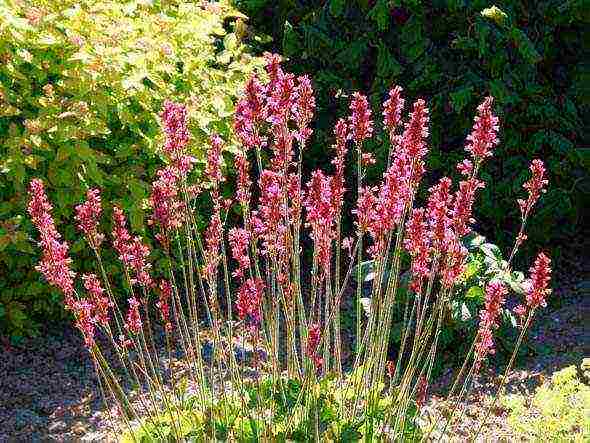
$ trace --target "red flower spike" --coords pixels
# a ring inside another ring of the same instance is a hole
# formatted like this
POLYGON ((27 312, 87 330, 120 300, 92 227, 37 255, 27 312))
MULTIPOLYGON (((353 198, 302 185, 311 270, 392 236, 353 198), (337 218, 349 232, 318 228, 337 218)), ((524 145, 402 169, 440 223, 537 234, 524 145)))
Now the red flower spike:
POLYGON ((480 162, 493 155, 492 151, 499 142, 497 135, 499 128, 498 119, 493 113, 492 107, 493 101, 493 97, 489 96, 477 107, 477 114, 474 120, 472 131, 467 138, 466 151, 470 153, 476 163, 480 162))
POLYGON ((30 184, 29 189, 29 194, 31 199, 28 205, 28 211, 31 217, 33 223, 40 233, 40 240, 39 245, 42 251, 42 255, 40 263, 36 266, 36 270, 43 274, 48 282, 62 291, 65 297, 65 305, 67 309, 73 309, 74 280, 76 274, 71 269, 71 260, 67 243, 60 241, 61 236, 57 231, 53 218, 51 214, 52 207, 47 198, 43 183, 40 179, 33 179, 30 184))

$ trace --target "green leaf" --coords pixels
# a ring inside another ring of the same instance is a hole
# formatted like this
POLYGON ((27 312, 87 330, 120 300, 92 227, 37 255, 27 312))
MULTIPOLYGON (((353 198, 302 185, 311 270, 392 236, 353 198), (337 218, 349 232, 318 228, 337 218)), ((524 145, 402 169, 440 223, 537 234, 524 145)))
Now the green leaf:
POLYGON ((390 14, 390 0, 377 0, 374 7, 369 11, 368 16, 371 19, 376 22, 380 31, 385 31, 389 28, 390 14))
POLYGON ((538 63, 542 58, 536 49, 533 43, 525 33, 521 30, 515 27, 511 29, 510 34, 516 45, 523 59, 529 63, 534 64, 538 63))
POLYGON ((482 301, 485 299, 485 295, 484 291, 481 287, 477 286, 471 286, 467 291, 465 295, 465 297, 469 299, 473 299, 478 301, 482 301))
POLYGON ((474 88, 471 85, 466 87, 462 88, 452 92, 450 94, 451 101, 455 110, 455 111, 459 112, 463 110, 469 103, 473 95, 474 88))
POLYGON ((334 17, 338 17, 343 14, 346 4, 346 0, 330 0, 330 12, 334 17))
POLYGON ((389 81, 393 78, 396 78, 402 71, 402 67, 389 50, 385 44, 381 42, 378 47, 377 64, 377 75, 389 81))

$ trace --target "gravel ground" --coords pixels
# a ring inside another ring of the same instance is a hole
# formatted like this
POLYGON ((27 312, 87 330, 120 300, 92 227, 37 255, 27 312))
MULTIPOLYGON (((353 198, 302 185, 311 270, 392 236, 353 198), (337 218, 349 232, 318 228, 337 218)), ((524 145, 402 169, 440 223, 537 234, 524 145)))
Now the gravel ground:
POLYGON ((5 342, 2 346, 0 364, 0 418, 0 441, 37 441, 41 440, 68 441, 80 439, 90 429, 100 427, 102 402, 97 394, 97 381, 92 363, 84 347, 77 331, 70 327, 62 327, 57 330, 42 331, 40 337, 24 340, 16 349, 5 342))
MULTIPOLYGON (((24 340, 18 347, 10 345, 7 339, 0 338, 0 442, 15 441, 107 441, 108 422, 92 363, 77 332, 70 326, 55 325, 42 331, 39 337, 24 340)), ((563 268, 568 270, 567 275, 556 275, 559 285, 553 296, 561 299, 556 307, 542 313, 528 338, 530 349, 534 350, 511 375, 508 392, 519 392, 526 395, 555 371, 590 355, 590 332, 587 327, 587 320, 590 316, 590 272, 587 261, 575 256, 574 263, 563 268)), ((454 432, 458 441, 464 439, 479 421, 482 405, 489 401, 498 385, 498 370, 493 368, 483 373, 475 385, 472 395, 464 402, 466 412, 454 432)), ((499 408, 492 415, 490 427, 485 441, 510 441, 510 431, 505 423, 506 412, 499 408)), ((450 369, 432 389, 433 394, 426 409, 427 413, 434 414, 442 403, 436 392, 443 389, 453 375, 450 369)))

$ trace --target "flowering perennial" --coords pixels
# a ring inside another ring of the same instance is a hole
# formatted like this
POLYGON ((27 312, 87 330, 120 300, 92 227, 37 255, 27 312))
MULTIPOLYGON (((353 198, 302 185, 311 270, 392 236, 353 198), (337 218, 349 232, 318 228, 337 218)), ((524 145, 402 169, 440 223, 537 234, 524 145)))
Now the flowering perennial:
MULTIPOLYGON (((358 91, 351 95, 350 115, 336 120, 331 172, 319 170, 304 173, 302 156, 311 138, 316 103, 311 78, 284 72, 280 57, 266 53, 266 82, 253 75, 236 106, 233 130, 241 146, 235 155, 236 191, 232 202, 221 195, 225 143, 218 134, 211 135, 201 185, 190 184, 193 171, 186 106, 167 101, 161 114, 165 140, 162 150, 167 164, 157 172, 149 198, 149 224, 165 254, 152 254, 147 241, 129 231, 124 211, 115 205, 112 211, 112 245, 121 262, 128 293, 126 311, 116 306, 111 275, 102 266, 103 235, 100 230, 101 203, 99 190, 88 190, 86 201, 76 207, 76 224, 97 257, 104 282, 94 274, 82 275, 83 291, 78 292, 67 244, 60 239, 41 180, 31 181, 28 211, 40 234, 41 260, 37 268, 51 285, 59 288, 110 395, 120 406, 124 420, 134 419, 135 412, 108 367, 94 338, 97 330, 109 337, 137 386, 159 391, 150 397, 156 404, 146 412, 152 422, 159 421, 158 408, 165 406, 175 421, 177 402, 185 393, 169 393, 162 385, 168 376, 177 390, 172 364, 160 361, 151 336, 154 309, 165 330, 169 355, 179 349, 188 361, 186 375, 200 397, 198 417, 208 417, 236 435, 235 423, 255 423, 265 436, 272 435, 264 425, 274 413, 255 394, 239 400, 250 409, 230 422, 212 406, 221 381, 247 384, 243 363, 232 357, 235 339, 265 352, 255 352, 256 384, 271 389, 298 386, 296 418, 312 424, 317 439, 322 433, 316 415, 307 408, 317 404, 317 383, 333 383, 327 374, 336 374, 333 386, 344 386, 356 395, 334 396, 339 404, 335 411, 351 424, 361 417, 374 417, 382 395, 391 395, 392 408, 372 428, 404 435, 415 411, 425 403, 442 327, 468 260, 464 241, 474 225, 473 209, 478 191, 485 186, 477 174, 498 143, 499 124, 489 96, 480 105, 465 147, 469 157, 458 163, 459 182, 444 176, 431 187, 424 199, 420 191, 428 153, 429 113, 425 100, 415 100, 406 116, 401 87, 393 85, 383 106, 383 123, 390 149, 380 182, 366 183, 367 170, 378 167, 374 153, 362 151, 363 144, 373 136, 374 124, 369 99, 358 91), (342 301, 350 292, 352 269, 357 269, 356 306, 366 308, 358 314, 355 352, 343 354, 340 325, 342 301), (395 364, 387 361, 394 309, 406 280, 408 287, 400 353, 395 364), (346 190, 346 161, 351 143, 356 148, 357 190, 346 190), (213 206, 206 228, 194 210, 201 202, 195 198, 207 189, 213 206), (215 346, 211 362, 205 361, 200 323, 208 320, 207 336, 215 346), (343 215, 344 201, 350 202, 355 227, 349 232, 343 215), (363 287, 361 269, 371 259, 371 288, 363 287), (349 358, 353 376, 344 374, 344 358, 349 358), (272 376, 273 384, 260 383, 259 376, 272 376), (229 209, 235 203, 239 221, 229 209), (159 258, 158 266, 152 266, 151 257, 159 258), (370 297, 361 298, 363 289, 368 289, 370 297)), ((519 201, 523 221, 509 262, 485 288, 485 303, 479 314, 479 328, 458 380, 468 387, 488 355, 494 354, 494 337, 509 290, 502 277, 510 274, 512 257, 525 237, 525 223, 547 184, 543 162, 535 159, 531 166, 532 178, 524 184, 529 198, 519 201)), ((524 319, 519 344, 537 308, 546 306, 551 274, 550 259, 540 252, 524 285, 525 300, 516 310, 524 319)), ((183 422, 168 428, 176 440, 183 440, 183 422)), ((238 388, 223 393, 242 396, 246 390, 238 388)), ((284 399, 285 391, 271 394, 284 399)))

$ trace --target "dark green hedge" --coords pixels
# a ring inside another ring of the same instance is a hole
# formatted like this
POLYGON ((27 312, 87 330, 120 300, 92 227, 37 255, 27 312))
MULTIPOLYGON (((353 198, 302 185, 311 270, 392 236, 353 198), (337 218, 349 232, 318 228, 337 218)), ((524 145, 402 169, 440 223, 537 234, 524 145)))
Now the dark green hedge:
MULTIPOLYGON (((560 246, 577 234, 583 223, 582 212, 589 203, 590 130, 588 124, 590 67, 588 50, 590 10, 586 1, 498 1, 495 6, 487 1, 448 0, 429 1, 407 0, 348 1, 242 0, 235 3, 254 20, 256 29, 273 35, 277 51, 289 58, 289 70, 310 74, 318 91, 319 120, 315 138, 313 167, 327 164, 332 126, 337 115, 346 115, 350 91, 361 90, 370 95, 374 109, 377 113, 387 90, 394 83, 402 86, 408 100, 424 96, 431 108, 431 151, 429 155, 431 179, 443 174, 453 174, 454 164, 464 156, 463 143, 472 121, 476 106, 484 95, 491 94, 496 98, 496 109, 502 121, 501 142, 494 159, 485 167, 486 188, 477 205, 479 229, 505 248, 512 240, 520 216, 515 199, 523 195, 521 185, 526 180, 530 159, 541 158, 547 163, 551 184, 529 229, 529 247, 552 247, 554 258, 559 257, 560 246)), ((386 143, 374 146, 379 154, 384 155, 386 143)))

